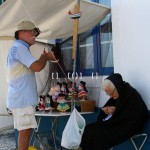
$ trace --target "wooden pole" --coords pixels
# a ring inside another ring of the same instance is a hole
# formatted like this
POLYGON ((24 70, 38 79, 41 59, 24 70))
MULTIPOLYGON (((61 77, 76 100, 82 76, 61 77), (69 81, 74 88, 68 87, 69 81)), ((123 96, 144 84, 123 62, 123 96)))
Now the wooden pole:
MULTIPOLYGON (((74 59, 73 64, 73 86, 75 89, 75 83, 76 69, 76 55, 77 49, 78 35, 78 30, 79 18, 75 18, 74 20, 73 35, 73 44, 72 57, 73 61, 74 59)), ((79 13, 80 0, 76 0, 76 4, 74 8, 74 13, 79 13)), ((72 98, 71 105, 71 111, 73 111, 73 109, 75 106, 75 100, 76 99, 72 98)))
MULTIPOLYGON (((74 19, 74 23, 73 32, 73 45, 72 58, 73 59, 75 60, 76 58, 76 53, 78 38, 78 29, 79 19, 77 18, 78 19, 74 19)), ((78 13, 79 11, 79 6, 76 4, 74 8, 74 13, 78 13)))

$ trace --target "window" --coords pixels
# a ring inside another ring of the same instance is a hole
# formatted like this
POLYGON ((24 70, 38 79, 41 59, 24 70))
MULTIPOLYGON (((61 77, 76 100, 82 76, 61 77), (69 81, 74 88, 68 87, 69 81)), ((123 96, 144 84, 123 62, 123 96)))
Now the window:
POLYGON ((73 65, 72 52, 72 38, 71 38, 67 39, 67 40, 62 43, 64 44, 61 44, 61 50, 62 56, 64 61, 62 62, 64 62, 65 70, 70 71, 73 69, 73 65))
MULTIPOLYGON (((90 30, 86 32, 79 35, 78 42, 76 65, 76 71, 78 74, 82 73, 82 75, 86 75, 88 76, 95 72, 96 72, 95 69, 95 51, 93 47, 93 43, 94 37, 93 39, 94 34, 93 29, 90 29, 90 30)), ((72 73, 73 67, 72 50, 72 36, 71 38, 64 40, 63 41, 61 45, 62 56, 64 61, 65 70, 68 72, 72 73)))
MULTIPOLYGON (((112 40, 111 14, 109 14, 96 26, 89 30, 79 35, 78 41, 77 52, 76 67, 76 71, 79 75, 80 72, 84 76, 89 76, 93 74, 106 75, 110 75, 113 71, 113 59, 112 40)), ((64 61, 65 69, 68 72, 72 73, 73 68, 72 49, 72 37, 71 37, 67 39, 62 39, 61 48, 62 56, 64 61)), ((95 0, 93 1, 101 3, 103 1, 101 0, 95 0)), ((110 4, 110 0, 105 0, 105 4, 106 2, 110 4)))
POLYGON ((84 33, 79 36, 80 38, 80 43, 79 54, 80 58, 83 58, 81 59, 80 60, 80 67, 81 71, 85 69, 93 69, 94 67, 94 56, 93 41, 93 35, 91 30, 89 31, 88 31, 84 33))
POLYGON ((111 7, 111 0, 93 0, 91 1, 96 2, 104 5, 107 6, 111 7))
POLYGON ((112 27, 111 18, 111 14, 108 14, 105 18, 105 19, 101 21, 100 26, 100 52, 99 56, 100 54, 100 59, 101 69, 100 69, 103 73, 104 74, 109 74, 113 72, 113 65, 114 67, 113 60, 113 48, 112 43, 113 45, 112 40, 112 27))

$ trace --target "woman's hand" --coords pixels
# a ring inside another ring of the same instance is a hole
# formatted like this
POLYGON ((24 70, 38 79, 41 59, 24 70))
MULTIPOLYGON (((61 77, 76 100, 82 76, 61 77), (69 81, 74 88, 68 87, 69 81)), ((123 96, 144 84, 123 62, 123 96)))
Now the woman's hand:
POLYGON ((113 114, 115 111, 116 107, 114 106, 109 106, 108 108, 108 112, 109 114, 113 114))
POLYGON ((102 112, 103 110, 105 114, 113 114, 115 111, 116 107, 114 106, 105 106, 107 107, 103 107, 102 110, 102 112))
POLYGON ((107 107, 103 107, 102 110, 102 112, 103 110, 105 114, 109 114, 108 111, 108 107, 110 106, 105 106, 107 107))

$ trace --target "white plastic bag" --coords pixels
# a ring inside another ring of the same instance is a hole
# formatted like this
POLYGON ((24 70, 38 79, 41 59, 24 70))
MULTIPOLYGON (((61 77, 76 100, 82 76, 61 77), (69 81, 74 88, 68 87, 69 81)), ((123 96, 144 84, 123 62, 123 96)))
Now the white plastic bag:
POLYGON ((85 125, 85 120, 76 109, 75 107, 64 129, 62 136, 61 146, 68 149, 78 149, 81 142, 82 135, 84 131, 85 125))

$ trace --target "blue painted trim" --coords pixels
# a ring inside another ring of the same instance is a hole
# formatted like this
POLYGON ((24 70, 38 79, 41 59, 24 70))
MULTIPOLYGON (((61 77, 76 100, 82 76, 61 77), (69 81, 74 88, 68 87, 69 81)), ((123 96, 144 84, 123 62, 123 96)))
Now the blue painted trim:
POLYGON ((98 63, 100 58, 98 54, 98 51, 100 51, 99 46, 100 48, 99 44, 100 46, 99 33, 99 28, 97 25, 93 30, 93 44, 94 58, 94 69, 95 67, 94 71, 99 73, 98 70, 100 64, 98 63))
POLYGON ((90 0, 93 2, 99 3, 99 0, 90 0))

